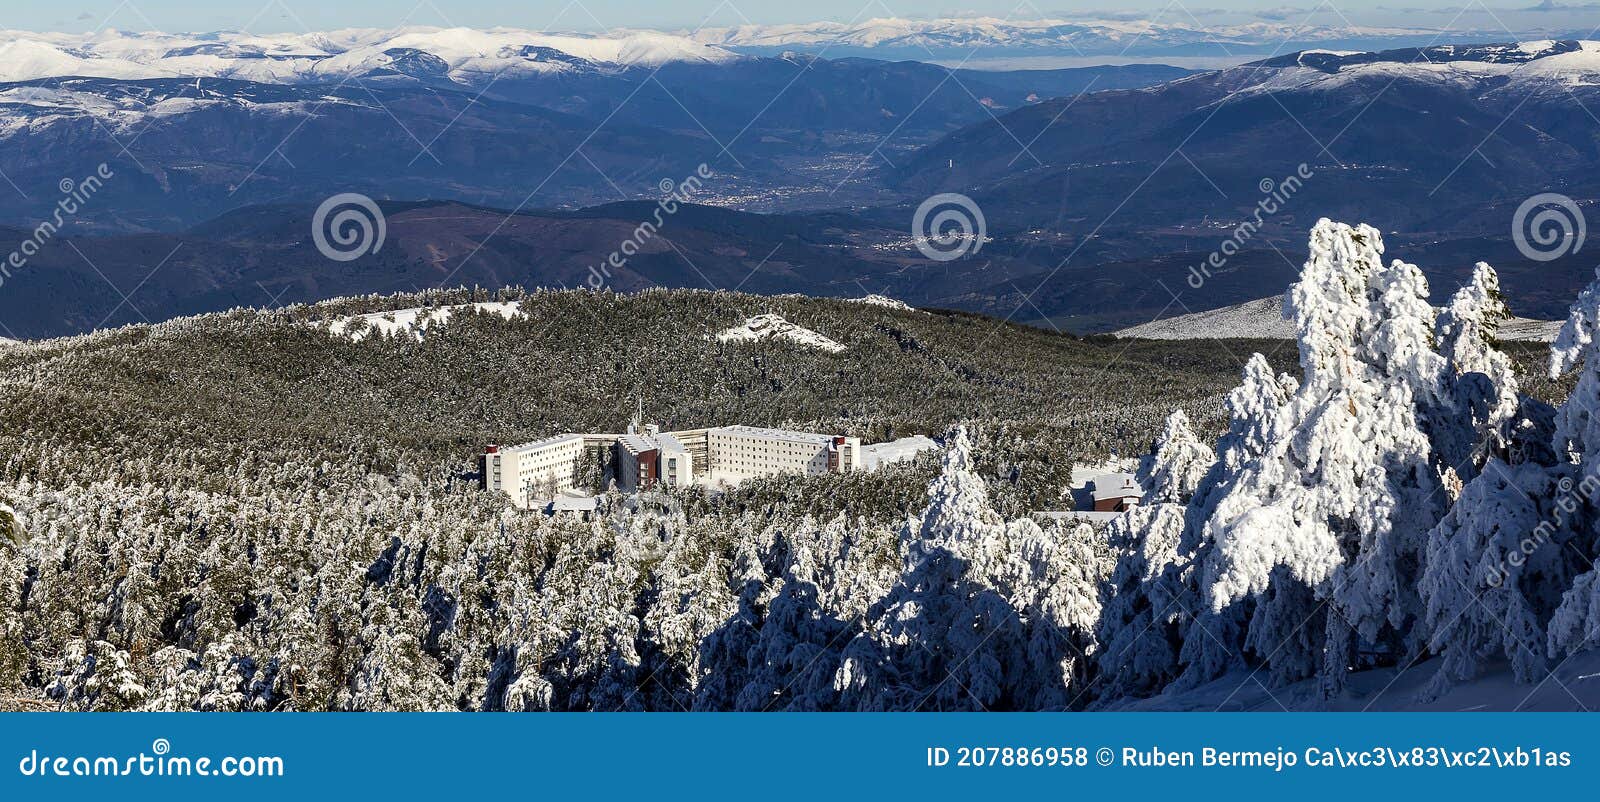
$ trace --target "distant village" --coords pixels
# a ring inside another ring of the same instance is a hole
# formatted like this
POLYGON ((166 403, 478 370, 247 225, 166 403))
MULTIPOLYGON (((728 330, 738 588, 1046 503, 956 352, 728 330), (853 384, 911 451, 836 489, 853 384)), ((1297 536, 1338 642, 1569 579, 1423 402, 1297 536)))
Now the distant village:
POLYGON ((695 485, 730 487, 753 478, 789 474, 812 476, 833 473, 870 472, 939 447, 934 440, 920 435, 864 446, 858 437, 737 425, 668 432, 636 416, 624 434, 568 433, 514 446, 487 445, 480 463, 483 488, 505 493, 516 507, 551 512, 585 512, 594 510, 597 501, 587 493, 603 480, 593 452, 609 453, 610 475, 619 490, 630 493, 658 485, 684 487, 695 485))

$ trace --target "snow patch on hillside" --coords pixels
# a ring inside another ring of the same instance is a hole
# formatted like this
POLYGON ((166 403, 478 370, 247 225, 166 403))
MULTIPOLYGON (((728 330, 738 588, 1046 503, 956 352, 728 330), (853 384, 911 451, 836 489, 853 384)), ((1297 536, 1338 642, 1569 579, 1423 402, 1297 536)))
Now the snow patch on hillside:
POLYGON ((374 334, 384 336, 405 335, 421 341, 432 327, 448 323, 456 312, 468 308, 497 315, 507 320, 524 315, 518 302, 483 302, 478 303, 439 307, 405 309, 341 317, 326 324, 330 334, 358 342, 374 334))
MULTIPOLYGON (((1112 332, 1116 337, 1166 340, 1232 338, 1293 339, 1295 334, 1293 323, 1283 318, 1283 296, 1279 295, 1221 308, 1171 317, 1112 332)), ((1553 342, 1563 322, 1514 317, 1500 324, 1499 339, 1506 341, 1553 342)))
POLYGON ((846 350, 845 346, 819 333, 793 323, 776 314, 763 314, 748 319, 742 324, 724 331, 716 336, 720 342, 753 342, 774 339, 786 340, 805 347, 814 348, 832 353, 838 353, 846 350))
POLYGON ((853 302, 883 307, 903 311, 920 311, 901 301, 885 296, 877 294, 871 294, 857 299, 851 299, 853 302))

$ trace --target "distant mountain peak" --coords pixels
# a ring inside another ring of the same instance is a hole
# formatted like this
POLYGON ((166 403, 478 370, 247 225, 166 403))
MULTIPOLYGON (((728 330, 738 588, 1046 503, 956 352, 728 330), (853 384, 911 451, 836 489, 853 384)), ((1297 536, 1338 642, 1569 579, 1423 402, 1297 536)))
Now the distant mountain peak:
POLYGON ((1328 73, 1336 73, 1350 67, 1383 63, 1437 65, 1465 62, 1500 65, 1518 65, 1571 53, 1596 53, 1596 64, 1600 67, 1600 42, 1573 40, 1534 40, 1525 42, 1456 45, 1452 44, 1418 48, 1405 48, 1372 52, 1320 50, 1314 49, 1263 60, 1244 66, 1251 67, 1307 67, 1328 73))

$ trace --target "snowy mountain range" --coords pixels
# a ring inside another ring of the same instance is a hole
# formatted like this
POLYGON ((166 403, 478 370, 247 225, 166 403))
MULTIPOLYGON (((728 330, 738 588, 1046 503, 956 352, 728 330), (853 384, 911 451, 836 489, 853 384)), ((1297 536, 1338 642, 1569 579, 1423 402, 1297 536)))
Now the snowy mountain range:
POLYGON ((1314 50, 1186 77, 1139 90, 1097 92, 1014 109, 950 135, 889 170, 891 184, 911 192, 963 191, 977 200, 991 219, 1055 230, 1140 220, 1147 229, 1183 225, 1183 237, 1213 240, 1252 215, 1265 186, 1275 186, 1304 165, 1313 176, 1269 223, 1301 228, 1307 216, 1330 215, 1379 221, 1396 230, 1503 232, 1518 202, 1536 192, 1556 190, 1573 197, 1593 197, 1600 188, 1592 175, 1600 124, 1581 110, 1600 105, 1600 42, 1543 40, 1489 45, 1455 45, 1370 52, 1314 50))
POLYGON ((116 231, 181 228, 248 204, 320 200, 336 188, 404 200, 450 199, 499 208, 591 206, 625 197, 652 197, 661 180, 690 174, 703 162, 717 169, 716 191, 770 207, 791 194, 834 194, 845 181, 868 174, 842 161, 841 152, 901 151, 1005 109, 1088 89, 1141 87, 1189 74, 1189 70, 1156 65, 977 73, 921 63, 803 56, 747 56, 671 34, 552 35, 520 30, 407 29, 342 31, 299 35, 102 33, 81 35, 0 32, 0 169, 15 192, 0 192, 0 223, 35 226, 41 198, 53 197, 61 180, 104 161, 119 180, 76 219, 116 231))
POLYGON ((952 55, 981 48, 984 54, 1002 52, 1011 54, 1050 53, 1059 55, 1254 54, 1292 50, 1294 44, 1322 42, 1363 43, 1361 47, 1393 46, 1400 43, 1420 44, 1438 38, 1440 31, 1419 27, 1391 27, 1348 24, 1307 26, 1301 19, 1208 25, 1175 14, 1176 22, 1143 20, 1059 19, 1014 20, 985 17, 920 20, 878 18, 852 23, 825 22, 704 28, 690 34, 695 41, 746 52, 760 52, 786 48, 828 48, 830 53, 884 53, 952 55))
POLYGON ((108 30, 88 35, 0 31, 0 83, 69 76, 136 79, 209 77, 268 83, 317 84, 370 76, 403 75, 444 79, 475 88, 500 79, 658 66, 669 63, 726 63, 739 57, 729 50, 664 33, 637 32, 614 35, 555 35, 516 29, 406 28, 397 30, 357 29, 303 34, 253 34, 230 32, 195 34, 138 33, 108 30))
MULTIPOLYGON (((1444 32, 1425 28, 1299 24, 1267 21, 1215 26, 1115 20, 1003 20, 991 18, 912 20, 879 18, 856 23, 825 22, 776 25, 747 25, 674 32, 618 29, 604 33, 551 33, 503 27, 490 29, 415 27, 276 34, 131 32, 110 29, 84 34, 0 30, 0 84, 70 76, 129 80, 208 77, 268 83, 314 84, 399 75, 482 88, 496 81, 661 67, 668 64, 728 64, 753 56, 822 52, 833 58, 849 56, 928 60, 950 55, 1050 54, 1059 56, 1176 57, 1202 52, 1234 57, 1269 56, 1308 48, 1337 47, 1350 52, 1436 44, 1444 32)), ((1447 37, 1457 42, 1506 38, 1505 29, 1454 30, 1447 37)))

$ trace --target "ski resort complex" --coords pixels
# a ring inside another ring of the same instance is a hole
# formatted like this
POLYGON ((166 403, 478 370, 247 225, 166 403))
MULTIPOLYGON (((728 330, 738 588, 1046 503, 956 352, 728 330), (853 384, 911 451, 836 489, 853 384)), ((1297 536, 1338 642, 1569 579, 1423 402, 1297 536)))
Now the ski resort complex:
POLYGON ((864 446, 858 437, 736 425, 670 432, 635 419, 623 434, 563 434, 515 446, 487 445, 481 460, 482 487, 506 493, 520 509, 537 507, 565 492, 579 489, 586 459, 598 466, 609 454, 610 478, 623 492, 633 492, 660 484, 679 488, 693 485, 733 486, 750 479, 783 474, 814 475, 868 471, 909 459, 938 445, 924 435, 864 446))

